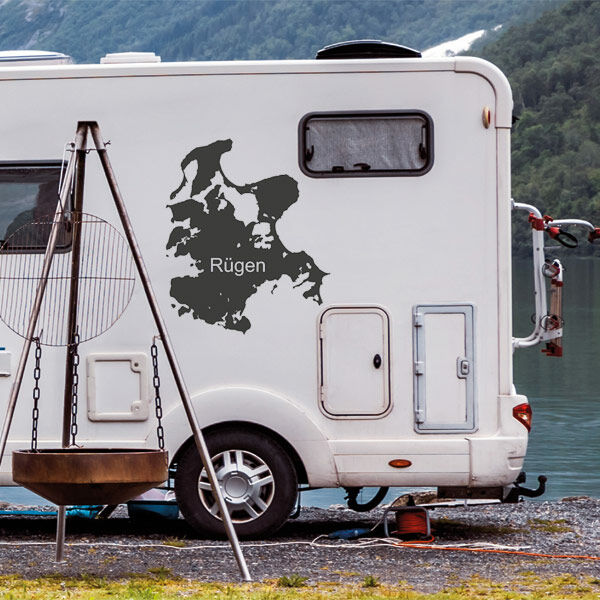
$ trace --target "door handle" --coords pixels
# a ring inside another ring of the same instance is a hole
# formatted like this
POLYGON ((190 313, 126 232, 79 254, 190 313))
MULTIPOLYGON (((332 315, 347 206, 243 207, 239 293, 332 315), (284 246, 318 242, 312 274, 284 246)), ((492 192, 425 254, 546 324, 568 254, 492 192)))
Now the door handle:
POLYGON ((373 364, 375 368, 375 369, 379 369, 381 367, 382 363, 382 359, 380 355, 378 354, 376 354, 373 359, 373 364))
POLYGON ((457 377, 463 379, 467 378, 470 373, 471 369, 471 365, 468 359, 463 357, 457 357, 457 377))

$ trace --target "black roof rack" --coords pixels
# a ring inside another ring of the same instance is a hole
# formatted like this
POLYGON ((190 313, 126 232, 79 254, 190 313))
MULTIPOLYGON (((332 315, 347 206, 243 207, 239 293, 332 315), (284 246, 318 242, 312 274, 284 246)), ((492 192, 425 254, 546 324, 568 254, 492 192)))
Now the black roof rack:
POLYGON ((316 59, 367 59, 390 58, 421 58, 421 52, 404 46, 379 40, 352 40, 338 43, 326 46, 317 52, 316 59))

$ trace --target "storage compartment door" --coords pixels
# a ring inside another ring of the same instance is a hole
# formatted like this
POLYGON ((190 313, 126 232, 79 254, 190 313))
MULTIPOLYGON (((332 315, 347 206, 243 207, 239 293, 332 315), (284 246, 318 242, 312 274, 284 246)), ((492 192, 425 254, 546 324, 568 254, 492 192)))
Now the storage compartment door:
POLYGON ((323 410, 329 415, 338 417, 363 416, 376 416, 385 413, 390 405, 389 364, 389 322, 387 314, 381 309, 369 307, 361 308, 330 308, 323 313, 320 324, 321 366, 321 400, 323 410))
POLYGON ((149 416, 149 400, 147 355, 143 353, 111 353, 107 354, 88 354, 87 359, 87 389, 88 419, 95 422, 116 421, 146 421, 149 416))
POLYGON ((415 419, 417 432, 454 432, 474 431, 476 427, 474 399, 475 366, 474 351, 474 311, 472 305, 451 305, 445 306, 424 305, 415 307, 414 316, 414 359, 415 419))

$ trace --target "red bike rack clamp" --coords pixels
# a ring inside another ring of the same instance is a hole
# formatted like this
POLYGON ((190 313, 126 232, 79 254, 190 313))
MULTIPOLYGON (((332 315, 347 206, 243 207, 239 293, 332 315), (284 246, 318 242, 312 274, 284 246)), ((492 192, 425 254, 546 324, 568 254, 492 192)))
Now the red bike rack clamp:
POLYGON ((545 215, 543 217, 539 218, 534 215, 534 213, 530 213, 528 220, 531 224, 532 228, 539 231, 543 231, 547 229, 547 224, 553 220, 551 216, 545 215))

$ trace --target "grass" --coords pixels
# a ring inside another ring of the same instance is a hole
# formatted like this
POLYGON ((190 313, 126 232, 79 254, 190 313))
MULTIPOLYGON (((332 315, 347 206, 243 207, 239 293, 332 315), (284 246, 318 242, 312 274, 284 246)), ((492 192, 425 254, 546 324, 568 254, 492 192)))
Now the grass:
POLYGON ((289 576, 285 575, 281 577, 277 580, 277 586, 285 588, 292 588, 305 587, 308 577, 301 576, 296 573, 289 575, 289 576))
POLYGON ((548 520, 547 519, 533 518, 528 521, 528 526, 532 529, 549 533, 564 533, 573 531, 571 527, 567 526, 568 521, 564 519, 548 520))
POLYGON ((366 575, 363 580, 362 585, 362 587, 367 588, 372 588, 379 587, 380 585, 378 578, 375 577, 371 575, 366 575))
POLYGON ((186 542, 175 537, 165 539, 162 543, 163 545, 181 548, 186 547, 186 542))
POLYGON ((163 566, 159 566, 157 567, 153 567, 148 569, 148 573, 149 573, 156 578, 163 581, 168 579, 175 580, 179 580, 180 578, 173 575, 171 569, 163 566))
POLYGON ((309 584, 306 578, 296 574, 287 576, 291 581, 303 580, 300 586, 281 587, 278 579, 263 583, 241 584, 211 584, 174 579, 166 577, 168 568, 147 576, 136 576, 126 580, 109 580, 89 576, 72 579, 54 575, 27 581, 17 576, 0 576, 0 600, 20 600, 24 598, 35 600, 172 600, 184 598, 191 600, 311 600, 384 600, 388 599, 403 600, 539 600, 597 600, 600 594, 600 577, 578 577, 568 574, 555 576, 549 579, 529 572, 515 573, 515 580, 509 584, 502 584, 478 577, 473 577, 465 581, 458 581, 450 587, 436 594, 420 594, 404 582, 393 585, 380 584, 374 577, 368 575, 360 582, 353 584, 344 584, 328 582, 309 584), (366 586, 367 580, 378 584, 366 586))

